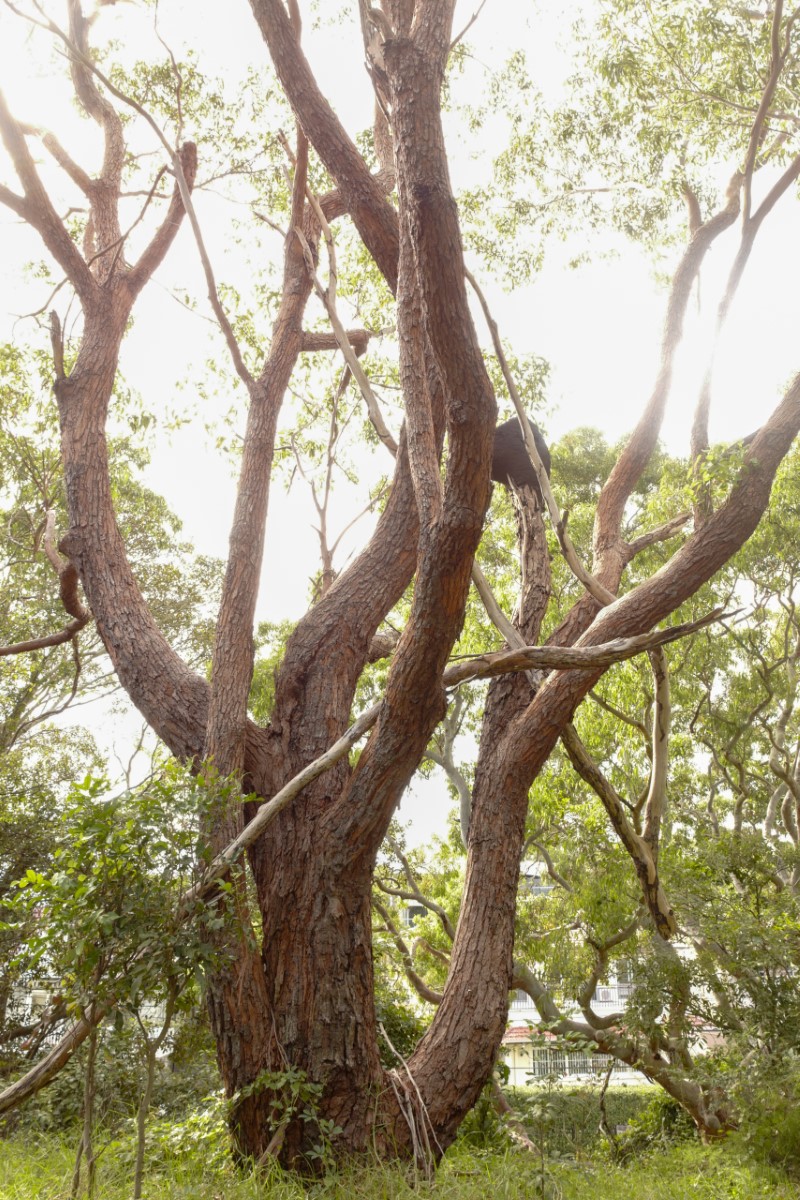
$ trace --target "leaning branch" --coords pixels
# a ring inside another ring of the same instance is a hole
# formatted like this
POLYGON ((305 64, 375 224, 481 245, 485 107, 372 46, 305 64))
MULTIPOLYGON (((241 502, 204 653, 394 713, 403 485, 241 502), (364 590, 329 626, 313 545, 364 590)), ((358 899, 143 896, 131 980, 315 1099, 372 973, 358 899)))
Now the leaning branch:
POLYGON ((686 636, 724 617, 724 610, 717 608, 700 620, 628 638, 620 638, 593 646, 567 646, 547 645, 487 654, 452 665, 444 673, 444 686, 451 687, 469 680, 490 677, 535 667, 551 670, 594 670, 599 667, 606 667, 686 636))

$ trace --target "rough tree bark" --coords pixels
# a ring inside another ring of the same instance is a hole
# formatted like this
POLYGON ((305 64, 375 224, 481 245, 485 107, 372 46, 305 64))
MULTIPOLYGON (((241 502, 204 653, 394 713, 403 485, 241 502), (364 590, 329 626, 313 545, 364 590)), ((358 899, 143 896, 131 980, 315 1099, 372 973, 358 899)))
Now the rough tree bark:
MULTIPOLYGON (((0 188, 0 200, 34 227, 71 282, 83 307, 84 323, 77 359, 68 373, 55 344, 56 382, 71 528, 61 545, 79 574, 89 607, 124 688, 172 753, 193 764, 211 755, 216 771, 265 800, 337 740, 348 726, 355 690, 379 624, 415 578, 412 614, 394 653, 379 717, 354 769, 343 757, 284 810, 247 851, 264 934, 260 947, 248 927, 242 872, 233 870, 233 896, 245 928, 226 942, 227 964, 209 979, 210 1007, 223 1079, 233 1106, 239 1151, 257 1158, 274 1150, 286 1164, 299 1165, 318 1137, 312 1122, 295 1119, 281 1127, 282 1097, 268 1076, 289 1064, 323 1087, 318 1114, 341 1128, 333 1148, 344 1156, 377 1148, 385 1154, 442 1153, 489 1075, 503 1031, 512 976, 514 907, 528 790, 579 704, 605 668, 552 671, 534 694, 526 674, 500 679, 490 688, 471 812, 467 880, 448 981, 433 1024, 406 1068, 389 1074, 380 1066, 373 1000, 370 899, 375 858, 397 804, 446 708, 444 667, 462 625, 474 556, 487 507, 496 405, 468 307, 457 212, 448 175, 438 102, 450 43, 454 0, 400 0, 366 12, 372 71, 392 125, 398 208, 387 200, 388 174, 373 175, 320 92, 300 48, 296 4, 251 0, 251 7, 299 125, 291 227, 286 241, 283 303, 260 371, 247 373, 212 287, 212 298, 250 402, 239 488, 210 683, 194 675, 170 648, 152 620, 127 561, 114 516, 104 428, 121 342, 134 301, 169 247, 189 199, 197 157, 188 143, 175 164, 178 183, 169 213, 137 265, 127 266, 117 213, 124 146, 122 122, 90 66, 80 0, 70 0, 70 51, 76 95, 104 131, 107 155, 98 181, 67 164, 72 178, 81 180, 91 208, 90 234, 82 253, 55 212, 27 144, 28 132, 0 105, 0 127, 23 192, 0 188), (337 184, 321 202, 328 221, 348 213, 396 297, 407 427, 401 438, 390 498, 369 544, 294 630, 277 679, 273 715, 265 729, 248 722, 246 706, 252 671, 252 630, 278 412, 296 360, 308 344, 301 323, 311 284, 301 245, 317 246, 319 229, 305 192, 306 139, 337 184), (443 481, 438 464, 445 429, 449 446, 443 481)), ((552 641, 587 646, 649 630, 695 592, 744 543, 764 511, 775 471, 800 427, 800 379, 751 442, 730 499, 699 528, 658 574, 605 608, 590 594, 578 602, 552 641)), ((668 310, 662 364, 652 399, 602 493, 597 519, 593 573, 605 593, 617 593, 633 550, 621 537, 623 509, 655 446, 690 290, 708 246, 738 213, 740 178, 736 175, 721 211, 697 228, 677 272, 668 310)), ((525 639, 536 639, 547 598, 545 530, 536 505, 526 531, 530 570, 517 625, 525 639)), ((207 832, 214 850, 224 848, 260 806, 222 803, 207 832)))

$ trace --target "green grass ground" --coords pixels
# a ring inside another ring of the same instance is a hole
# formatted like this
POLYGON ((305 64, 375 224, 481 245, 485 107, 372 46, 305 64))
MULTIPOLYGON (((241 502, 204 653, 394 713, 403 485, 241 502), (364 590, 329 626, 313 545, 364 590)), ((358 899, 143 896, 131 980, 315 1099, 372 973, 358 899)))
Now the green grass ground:
MULTIPOLYGON (((398 1169, 379 1166, 341 1173, 309 1188, 276 1172, 259 1178, 238 1176, 226 1162, 210 1162, 200 1147, 193 1153, 162 1164, 148 1174, 144 1192, 146 1200, 299 1200, 309 1195, 316 1200, 407 1200, 430 1196, 436 1200, 533 1200, 539 1194, 537 1165, 527 1153, 514 1151, 501 1154, 482 1154, 463 1147, 448 1155, 432 1183, 412 1178, 398 1169)), ((548 1167, 547 1200, 800 1200, 800 1186, 778 1170, 744 1161, 734 1147, 684 1144, 619 1168, 593 1158, 548 1167)), ((5 1200, 64 1200, 68 1199, 74 1148, 53 1138, 16 1137, 0 1142, 0 1199, 5 1200)), ((126 1200, 131 1194, 131 1165, 117 1147, 100 1156, 96 1200, 126 1200)))

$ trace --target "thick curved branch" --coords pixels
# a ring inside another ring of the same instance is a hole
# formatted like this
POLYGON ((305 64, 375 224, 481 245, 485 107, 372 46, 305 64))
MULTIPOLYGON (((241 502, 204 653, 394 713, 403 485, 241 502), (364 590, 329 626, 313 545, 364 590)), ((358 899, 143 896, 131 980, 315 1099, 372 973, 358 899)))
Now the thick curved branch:
MULTIPOLYGON (((136 263, 128 272, 128 283, 136 295, 162 263, 178 232, 185 210, 180 184, 177 179, 166 215, 158 229, 136 263)), ((188 141, 179 150, 179 158, 186 188, 191 194, 195 183, 197 167, 197 149, 194 143, 188 141)))
POLYGON ((95 296, 97 285, 89 269, 58 215, 42 183, 19 124, 10 113, 3 95, 0 90, 0 132, 24 191, 24 210, 18 203, 18 198, 6 189, 0 194, 5 203, 16 211, 37 230, 48 249, 70 280, 83 303, 88 305, 95 296))
POLYGON ((0 657, 11 656, 18 654, 30 652, 59 645, 72 640, 85 626, 88 620, 88 616, 82 620, 75 619, 56 633, 17 643, 0 646, 0 657))
POLYGON ((351 784, 341 801, 327 812, 345 855, 352 855, 356 843, 370 856, 381 841, 391 815, 445 708, 441 682, 447 656, 462 625, 472 564, 489 498, 489 475, 496 405, 469 313, 463 277, 463 259, 456 208, 449 181, 439 102, 447 46, 442 41, 441 11, 438 6, 430 27, 423 19, 424 41, 412 38, 385 44, 385 57, 391 88, 393 123, 396 140, 401 234, 413 259, 428 338, 447 397, 453 398, 447 409, 449 456, 440 517, 430 528, 420 527, 417 577, 411 616, 392 663, 381 718, 355 769, 351 784), (411 71, 418 85, 412 89, 404 85, 411 71), (341 828, 336 820, 341 807, 347 815, 341 828), (425 154, 414 153, 423 144, 425 154))
POLYGON ((399 238, 396 212, 386 200, 384 191, 322 94, 297 40, 289 18, 280 0, 250 0, 252 11, 269 50, 281 83, 300 124, 330 175, 335 179, 358 231, 393 291, 396 289, 399 251, 399 238))

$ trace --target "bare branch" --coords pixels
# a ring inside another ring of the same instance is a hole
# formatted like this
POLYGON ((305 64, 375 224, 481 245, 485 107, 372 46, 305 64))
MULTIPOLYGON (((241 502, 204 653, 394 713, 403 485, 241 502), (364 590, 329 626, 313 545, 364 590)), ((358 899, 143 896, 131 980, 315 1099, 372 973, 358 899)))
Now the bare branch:
POLYGON ((588 695, 595 703, 617 719, 630 726, 640 732, 643 738, 647 739, 647 729, 643 723, 613 705, 593 689, 588 695))
POLYGON ((693 514, 685 512, 680 514, 654 529, 642 534, 626 545, 626 555, 629 561, 645 549, 655 544, 668 540, 677 534, 688 522, 693 514))
POLYGON ((481 0, 480 4, 460 33, 453 39, 450 45, 450 52, 454 49, 465 36, 468 31, 477 20, 487 0, 481 0))
POLYGON ((76 635, 87 624, 86 620, 73 620, 62 629, 56 633, 13 644, 0 645, 0 657, 17 655, 59 645, 72 640, 76 635))
POLYGON ((435 947, 425 937, 420 937, 415 939, 412 945, 412 953, 415 957, 417 952, 421 951, 440 962, 443 965, 449 968, 450 962, 450 955, 444 951, 435 947))
POLYGON ((445 771, 449 780, 455 788, 459 799, 460 823, 463 846, 467 847, 472 798, 471 790, 465 777, 454 761, 452 749, 452 737, 446 727, 450 716, 449 712, 444 722, 445 728, 445 734, 444 745, 441 751, 431 746, 426 750, 426 756, 445 771))
MULTIPOLYGON (((487 614, 489 618, 501 634, 510 648, 517 649, 523 649, 527 646, 524 637, 502 610, 483 572, 475 560, 472 567, 472 579, 487 614)), ((527 673, 531 684, 535 688, 538 684, 538 679, 532 671, 527 673)))
MULTIPOLYGON (((329 333, 322 331, 303 331, 302 338, 302 350, 308 352, 318 352, 340 349, 340 342, 335 333, 329 333)), ((370 339, 375 335, 372 330, 360 329, 345 330, 345 337, 356 355, 360 356, 366 352, 370 339)))
POLYGON ((325 307, 337 341, 347 364, 360 389, 366 403, 370 419, 380 439, 393 455, 397 455, 397 443, 386 426, 376 397, 337 312, 335 299, 336 281, 336 262, 332 234, 319 202, 308 188, 307 196, 320 224, 326 243, 330 263, 329 288, 324 288, 317 275, 310 247, 301 229, 296 226, 294 231, 302 247, 307 269, 315 290, 325 307))
POLYGON ((573 891, 572 887, 566 879, 559 873, 554 864, 551 856, 547 848, 541 842, 529 837, 523 850, 523 857, 528 846, 534 846, 541 856, 545 864, 548 875, 556 884, 569 893, 573 891))
POLYGON ((723 616, 723 610, 716 609, 701 620, 671 627, 666 630, 653 632, 628 638, 621 638, 594 646, 587 645, 570 647, 551 645, 487 654, 450 666, 443 677, 448 687, 475 678, 483 678, 534 667, 556 670, 570 669, 587 670, 610 665, 693 633, 723 616))

